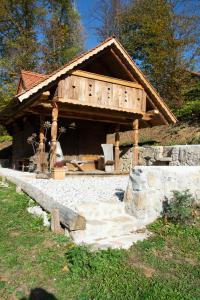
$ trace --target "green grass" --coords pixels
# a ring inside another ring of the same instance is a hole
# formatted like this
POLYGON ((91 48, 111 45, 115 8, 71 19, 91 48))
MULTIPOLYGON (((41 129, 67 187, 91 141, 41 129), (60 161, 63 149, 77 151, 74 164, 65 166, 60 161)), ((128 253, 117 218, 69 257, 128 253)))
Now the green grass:
POLYGON ((76 246, 64 236, 53 234, 42 226, 41 220, 33 217, 26 212, 29 199, 25 194, 15 194, 15 187, 11 185, 7 188, 0 188, 0 299, 28 299, 31 290, 38 288, 45 290, 40 298, 33 297, 29 299, 65 300, 72 299, 84 300, 93 299, 111 299, 115 300, 126 299, 143 300, 182 299, 195 300, 200 299, 200 223, 198 219, 195 225, 190 226, 176 225, 163 225, 162 221, 158 221, 149 227, 154 234, 151 239, 141 242, 133 246, 129 251, 121 250, 111 250, 95 252, 90 252, 87 248, 76 246))
POLYGON ((0 136, 0 143, 6 141, 12 141, 13 139, 11 136, 7 135, 4 135, 0 136))

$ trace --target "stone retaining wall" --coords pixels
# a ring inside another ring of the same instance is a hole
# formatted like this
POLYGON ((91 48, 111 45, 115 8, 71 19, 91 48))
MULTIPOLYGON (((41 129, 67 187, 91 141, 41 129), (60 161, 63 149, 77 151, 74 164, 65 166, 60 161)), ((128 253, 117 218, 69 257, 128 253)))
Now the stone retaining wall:
POLYGON ((174 190, 182 191, 189 189, 195 198, 198 203, 200 203, 200 166, 138 166, 133 169, 130 174, 127 189, 124 196, 124 200, 127 212, 132 215, 141 220, 141 223, 144 225, 148 224, 154 221, 160 214, 162 210, 162 206, 163 202, 167 199, 171 199, 174 190))
MULTIPOLYGON (((188 166, 186 165, 193 166, 200 166, 200 145, 178 145, 174 146, 153 146, 139 147, 139 165, 163 165, 178 166, 182 165, 188 166)), ((121 171, 129 171, 130 169, 132 158, 132 147, 121 147, 120 160, 121 171)))

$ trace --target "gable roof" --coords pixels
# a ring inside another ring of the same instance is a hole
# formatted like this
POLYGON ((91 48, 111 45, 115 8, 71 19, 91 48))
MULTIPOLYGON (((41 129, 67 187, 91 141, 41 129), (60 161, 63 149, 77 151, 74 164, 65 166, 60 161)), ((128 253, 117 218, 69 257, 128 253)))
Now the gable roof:
POLYGON ((31 71, 21 70, 20 78, 19 81, 17 89, 16 96, 17 96, 28 90, 30 90, 33 86, 37 85, 37 84, 45 79, 48 75, 32 72, 31 71))
POLYGON ((9 106, 18 99, 19 103, 29 99, 32 96, 41 91, 47 90, 49 86, 53 84, 58 81, 61 76, 71 72, 76 68, 81 68, 84 62, 88 62, 93 58, 102 52, 107 49, 113 49, 117 54, 125 65, 127 66, 129 70, 137 80, 143 87, 147 94, 147 98, 154 108, 159 110, 161 118, 165 124, 176 123, 176 118, 167 105, 161 97, 156 90, 149 82, 145 76, 142 72, 136 65, 131 58, 127 52, 115 37, 111 37, 106 40, 100 44, 96 47, 89 51, 84 53, 78 57, 69 62, 65 65, 52 73, 48 75, 39 74, 28 71, 23 71, 25 76, 23 76, 26 82, 26 89, 22 91, 14 97, 13 101, 11 101, 9 106))
POLYGON ((123 59, 129 67, 131 71, 137 78, 138 82, 142 84, 147 93, 153 101, 154 103, 166 119, 168 123, 176 123, 176 118, 167 105, 161 97, 156 90, 149 82, 145 76, 142 72, 136 65, 125 49, 115 37, 110 37, 96 47, 89 51, 84 53, 78 57, 69 62, 65 65, 52 73, 48 75, 44 75, 38 74, 34 77, 35 73, 29 72, 27 83, 27 89, 16 96, 20 102, 21 102, 33 95, 54 82, 62 76, 98 54, 105 49, 109 47, 115 47, 122 57, 123 59))

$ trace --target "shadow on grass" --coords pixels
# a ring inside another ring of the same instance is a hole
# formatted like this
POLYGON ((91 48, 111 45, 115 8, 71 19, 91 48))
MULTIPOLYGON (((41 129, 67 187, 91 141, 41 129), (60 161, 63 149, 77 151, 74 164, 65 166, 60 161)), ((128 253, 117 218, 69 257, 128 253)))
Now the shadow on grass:
POLYGON ((34 288, 36 289, 32 289, 28 298, 24 297, 19 300, 57 300, 57 299, 53 294, 49 293, 45 290, 41 288, 34 288))

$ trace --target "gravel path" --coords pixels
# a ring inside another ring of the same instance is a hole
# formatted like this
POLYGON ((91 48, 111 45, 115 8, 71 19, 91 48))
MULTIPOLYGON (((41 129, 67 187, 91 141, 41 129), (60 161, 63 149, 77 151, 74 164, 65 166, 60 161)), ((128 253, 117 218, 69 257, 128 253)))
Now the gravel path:
POLYGON ((16 171, 9 169, 4 168, 0 170, 4 175, 13 176, 20 179, 24 179, 47 194, 52 197, 57 201, 75 210, 80 203, 89 202, 101 201, 106 202, 113 202, 118 201, 122 198, 128 182, 128 176, 124 175, 110 175, 101 176, 87 175, 82 175, 72 176, 68 175, 64 180, 55 180, 51 179, 47 180, 43 179, 36 179, 34 174, 24 172, 16 171))

